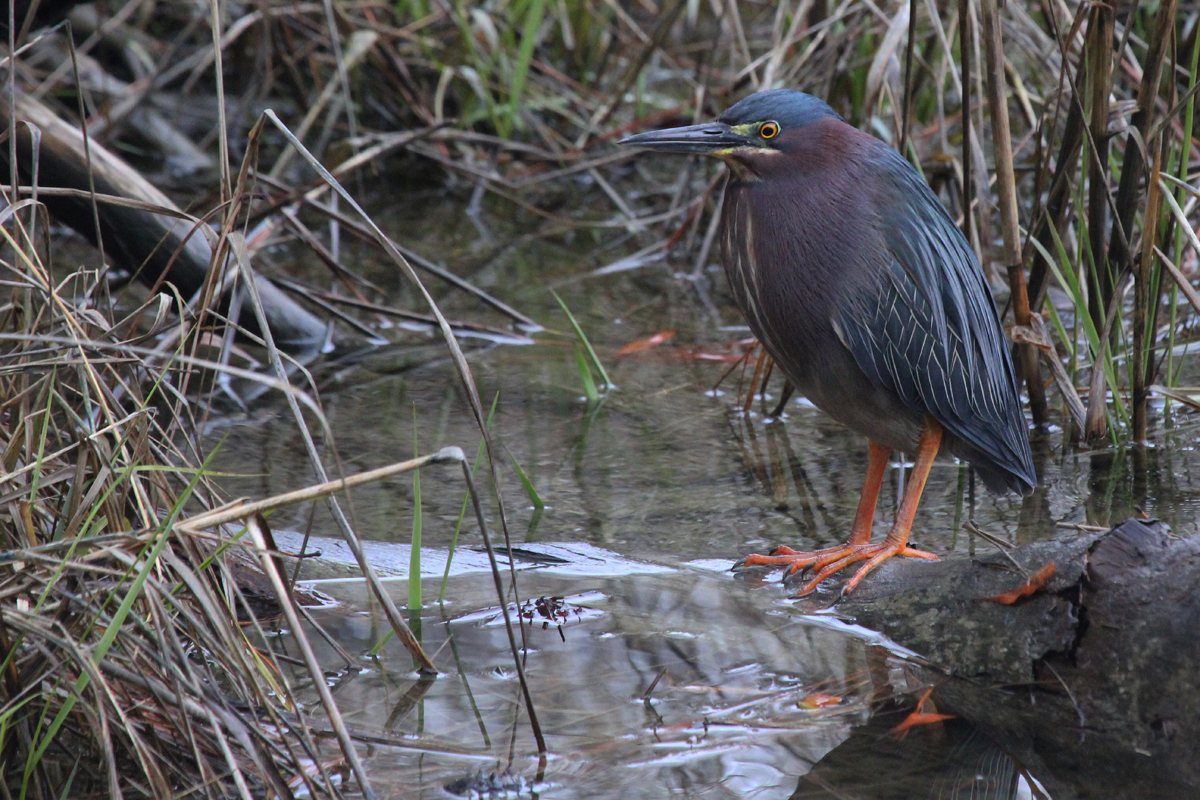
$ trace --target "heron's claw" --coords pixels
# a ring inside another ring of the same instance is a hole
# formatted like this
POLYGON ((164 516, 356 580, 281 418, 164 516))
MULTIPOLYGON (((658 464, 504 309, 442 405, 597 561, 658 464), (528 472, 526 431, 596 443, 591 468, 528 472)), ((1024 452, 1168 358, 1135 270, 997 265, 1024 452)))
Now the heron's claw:
POLYGON ((803 569, 810 569, 816 574, 801 589, 797 596, 802 597, 812 592, 821 582, 847 566, 862 561, 867 561, 845 585, 841 591, 842 595, 848 594, 862 579, 865 575, 885 560, 895 555, 932 560, 939 559, 935 554, 915 549, 890 538, 876 544, 846 544, 814 551, 797 551, 785 546, 780 546, 770 555, 750 554, 743 562, 744 566, 764 565, 785 567, 787 577, 803 569))

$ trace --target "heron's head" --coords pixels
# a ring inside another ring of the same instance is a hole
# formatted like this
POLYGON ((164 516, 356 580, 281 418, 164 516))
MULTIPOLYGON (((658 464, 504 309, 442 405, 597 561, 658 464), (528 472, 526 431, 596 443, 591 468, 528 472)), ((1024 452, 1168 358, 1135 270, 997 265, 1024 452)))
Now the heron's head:
POLYGON ((727 110, 715 122, 648 132, 621 139, 621 144, 646 148, 660 152, 709 155, 721 158, 735 167, 742 166, 751 168, 758 174, 768 171, 773 159, 785 159, 795 154, 814 124, 843 119, 824 102, 800 91, 778 89, 759 92, 749 96, 727 110))

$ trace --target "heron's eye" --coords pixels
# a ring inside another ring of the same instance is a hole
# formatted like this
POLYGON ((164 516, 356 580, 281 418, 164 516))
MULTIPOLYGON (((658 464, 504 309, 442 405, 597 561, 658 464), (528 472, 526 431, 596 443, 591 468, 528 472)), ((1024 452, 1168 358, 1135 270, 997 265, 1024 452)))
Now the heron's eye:
POLYGON ((759 133, 760 137, 764 139, 770 139, 774 137, 779 133, 780 129, 779 125, 773 121, 764 123, 760 126, 759 133))

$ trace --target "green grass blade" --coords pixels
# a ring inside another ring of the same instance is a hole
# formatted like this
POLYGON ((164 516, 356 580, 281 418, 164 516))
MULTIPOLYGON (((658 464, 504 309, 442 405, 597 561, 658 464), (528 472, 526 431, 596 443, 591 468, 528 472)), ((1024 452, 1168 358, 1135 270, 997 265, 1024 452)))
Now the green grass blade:
MULTIPOLYGON (((1045 308, 1058 334, 1060 342, 1067 351, 1068 357, 1072 360, 1076 358, 1075 343, 1066 330, 1059 314, 1053 303, 1047 302, 1045 308)), ((1053 260, 1049 253, 1038 240, 1030 238, 1031 243, 1041 254, 1047 263, 1051 263, 1053 260)))
POLYGON ((569 321, 579 341, 586 350, 592 364, 596 369, 606 389, 611 389, 615 387, 586 336, 571 312, 559 295, 551 288, 551 293, 555 298, 569 321))
POLYGON ((526 80, 537 41, 537 35, 543 21, 545 8, 545 0, 531 0, 525 17, 517 60, 514 66, 510 86, 510 92, 507 113, 502 120, 503 126, 499 132, 502 137, 508 138, 517 122, 526 80))
POLYGON ((600 397, 597 387, 591 373, 583 348, 577 344, 574 349, 575 359, 577 367, 587 400, 588 404, 594 404, 598 402, 600 397))
MULTIPOLYGON (((1100 353, 1100 334, 1096 329, 1088 309, 1086 298, 1076 272, 1071 267, 1065 248, 1055 227, 1051 225, 1048 229, 1053 237, 1062 267, 1061 269, 1055 259, 1047 259, 1047 263, 1059 285, 1066 289, 1071 296, 1075 309, 1075 316, 1078 323, 1082 323, 1086 337, 1093 353, 1100 353)), ((1118 417, 1127 423, 1129 419, 1123 398, 1118 390, 1119 383, 1111 349, 1106 347, 1106 356, 1099 366, 1105 370, 1108 386, 1112 390, 1113 404, 1118 417)))
MULTIPOLYGON (((176 505, 157 531, 148 553, 96 646, 92 650, 92 661, 98 667, 122 630, 124 624, 171 537, 171 529, 200 479, 198 474, 182 494, 176 505)), ((90 674, 82 670, 55 717, 50 723, 40 738, 36 740, 26 764, 22 782, 21 795, 26 796, 32 772, 54 740, 90 682, 90 674)))
MULTIPOLYGON (((1175 343, 1177 328, 1178 300, 1178 287, 1172 283, 1170 295, 1170 311, 1169 334, 1166 344, 1167 352, 1165 379, 1168 386, 1178 386, 1178 370, 1182 370, 1185 360, 1181 358, 1177 371, 1175 367, 1175 343)), ((1180 180, 1186 183, 1194 125, 1195 102, 1189 102, 1186 107, 1178 168, 1180 180)), ((1194 37, 1190 63, 1188 89, 1192 90, 1197 80, 1197 69, 1200 64, 1200 37, 1194 37)), ((1176 226, 1174 238, 1174 262, 1176 269, 1181 269, 1183 252, 1183 228, 1176 226)), ((1186 196, 1184 187, 1178 187, 1177 192, 1178 205, 1182 205, 1186 196)), ((1171 399, 1167 398, 1164 404, 1164 414, 1169 410, 1171 399)))
POLYGON ((535 509, 540 510, 544 509, 545 505, 531 480, 512 453, 505 448, 516 473, 519 479, 535 509))

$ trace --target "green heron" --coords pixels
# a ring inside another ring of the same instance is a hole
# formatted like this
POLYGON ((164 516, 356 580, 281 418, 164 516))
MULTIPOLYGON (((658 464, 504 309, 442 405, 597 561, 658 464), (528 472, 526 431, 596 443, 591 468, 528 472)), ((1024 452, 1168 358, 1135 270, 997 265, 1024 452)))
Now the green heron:
POLYGON ((896 554, 934 560, 936 555, 908 547, 910 528, 934 458, 943 452, 971 462, 989 489, 1029 494, 1037 482, 1012 362, 991 296, 972 249, 934 193, 904 158, 883 142, 850 126, 821 100, 794 90, 768 90, 748 96, 711 123, 643 133, 621 142, 664 152, 716 156, 730 168, 719 232, 722 259, 732 291, 754 334, 794 386, 819 408, 871 440, 867 473, 850 539, 844 545, 803 553, 781 546, 771 556, 751 555, 743 563, 809 568, 815 573, 800 591, 801 596, 844 567, 865 561, 842 590, 848 593, 878 564, 896 554), (883 542, 871 543, 872 525, 881 484, 892 450, 915 454, 915 463, 894 524, 883 542))

